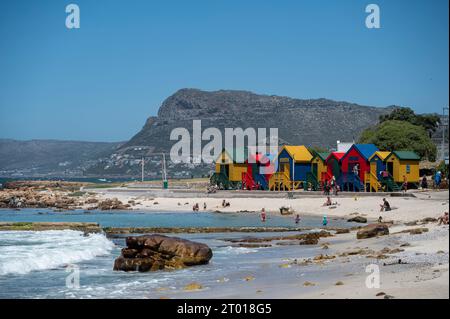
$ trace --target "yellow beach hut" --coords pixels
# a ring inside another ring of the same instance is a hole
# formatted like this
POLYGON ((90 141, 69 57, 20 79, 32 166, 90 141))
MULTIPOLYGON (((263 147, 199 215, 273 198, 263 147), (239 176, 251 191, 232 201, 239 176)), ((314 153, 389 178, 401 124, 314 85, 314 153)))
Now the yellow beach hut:
POLYGON ((211 178, 211 183, 217 185, 221 188, 228 189, 232 188, 236 189, 241 187, 243 173, 247 173, 247 164, 246 162, 248 154, 247 149, 238 150, 234 148, 229 151, 224 148, 216 160, 215 165, 215 172, 211 178))
POLYGON ((386 165, 386 169, 392 177, 395 183, 400 184, 404 182, 405 176, 408 184, 418 184, 420 179, 419 172, 419 168, 420 156, 412 151, 394 151, 389 155, 385 158, 386 165))
POLYGON ((327 169, 326 160, 328 157, 330 153, 328 152, 312 152, 313 156, 312 160, 311 161, 311 176, 309 173, 307 177, 308 178, 308 182, 311 183, 312 187, 316 190, 320 189, 320 182, 326 179, 327 169))
POLYGON ((272 175, 269 181, 269 190, 291 190, 299 188, 307 179, 307 173, 311 171, 311 160, 313 156, 304 145, 297 146, 285 145, 281 149, 277 157, 278 165, 278 169, 276 173, 272 175))

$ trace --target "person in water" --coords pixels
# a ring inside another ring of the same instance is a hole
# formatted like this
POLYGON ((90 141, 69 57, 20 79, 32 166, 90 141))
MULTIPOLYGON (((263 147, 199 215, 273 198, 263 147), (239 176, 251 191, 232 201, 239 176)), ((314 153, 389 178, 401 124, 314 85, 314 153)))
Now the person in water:
POLYGON ((390 211, 391 209, 391 207, 389 203, 386 199, 387 198, 383 198, 383 202, 384 203, 380 204, 380 211, 390 211))
POLYGON ((266 221, 266 215, 265 208, 262 208, 260 216, 261 217, 261 221, 264 222, 266 221))
POLYGON ((322 224, 323 226, 327 226, 328 222, 326 214, 325 216, 324 214, 322 224))
POLYGON ((299 224, 300 220, 300 217, 298 213, 295 218, 295 223, 298 224, 299 224))

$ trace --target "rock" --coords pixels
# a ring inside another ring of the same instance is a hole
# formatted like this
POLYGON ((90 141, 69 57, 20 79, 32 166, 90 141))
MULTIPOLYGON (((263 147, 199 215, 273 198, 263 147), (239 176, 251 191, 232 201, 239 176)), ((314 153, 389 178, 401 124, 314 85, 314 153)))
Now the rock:
POLYGON ((280 214, 283 215, 292 215, 294 212, 294 210, 290 207, 281 206, 279 210, 280 210, 280 214))
POLYGON ((386 293, 382 292, 380 292, 376 294, 377 297, 386 295, 386 293))
POLYGON ((431 223, 439 221, 435 218, 431 217, 427 217, 427 218, 422 219, 422 223, 431 223))
POLYGON ((389 295, 385 294, 387 295, 384 295, 384 299, 393 299, 396 297, 389 295))
POLYGON ((341 281, 339 281, 335 283, 336 286, 340 286, 345 284, 341 281))
POLYGON ((195 283, 191 283, 187 285, 183 288, 183 290, 188 291, 192 291, 199 290, 203 289, 203 286, 201 284, 197 283, 193 282, 195 283))
POLYGON ((375 224, 371 224, 364 227, 360 229, 357 233, 357 239, 365 239, 374 237, 379 236, 387 235, 389 234, 389 230, 388 226, 382 223, 379 223, 375 224))
POLYGON ((318 238, 310 237, 312 238, 307 238, 299 242, 300 245, 314 245, 318 244, 319 240, 318 238))
POLYGON ((307 287, 310 286, 315 286, 315 283, 309 282, 310 281, 305 281, 303 284, 303 286, 307 287))
POLYGON ((336 232, 336 234, 341 234, 350 233, 350 230, 348 229, 337 229, 336 232))
POLYGON ((246 281, 251 281, 255 279, 256 278, 252 276, 248 276, 243 279, 246 281))
POLYGON ((416 226, 417 225, 417 221, 412 221, 410 222, 405 222, 404 224, 407 226, 416 226))
POLYGON ((127 248, 122 249, 121 256, 116 259, 114 265, 114 270, 129 271, 141 271, 139 272, 154 271, 164 269, 178 269, 198 265, 207 264, 212 257, 212 251, 207 245, 175 237, 171 237, 160 235, 145 235, 147 236, 129 237, 126 238, 126 242, 127 248))
POLYGON ((409 233, 412 235, 419 235, 425 232, 428 232, 429 231, 428 228, 417 228, 409 230, 409 233))
POLYGON ((126 210, 130 207, 127 203, 127 205, 124 205, 121 201, 116 198, 112 198, 114 199, 106 199, 102 201, 98 204, 98 209, 103 210, 126 210))
POLYGON ((337 257, 333 255, 325 255, 321 254, 319 255, 314 257, 313 260, 316 261, 320 261, 334 259, 337 257))
POLYGON ((358 216, 351 218, 346 221, 348 222, 365 223, 367 223, 367 218, 361 216, 358 216))

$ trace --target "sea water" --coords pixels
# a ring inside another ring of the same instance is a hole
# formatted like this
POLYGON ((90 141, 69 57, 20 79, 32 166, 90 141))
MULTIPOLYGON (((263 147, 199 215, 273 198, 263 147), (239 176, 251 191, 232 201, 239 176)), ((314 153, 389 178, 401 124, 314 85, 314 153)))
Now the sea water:
MULTIPOLYGON (((304 280, 317 281, 326 279, 334 274, 321 272, 317 267, 297 267, 279 268, 295 258, 309 258, 318 254, 320 246, 276 246, 261 248, 235 247, 224 238, 241 238, 247 236, 275 236, 280 234, 274 233, 248 233, 176 234, 176 236, 205 243, 213 249, 213 257, 209 264, 173 271, 162 271, 145 273, 129 272, 130 273, 112 271, 114 259, 120 255, 120 250, 125 246, 124 237, 110 239, 101 234, 93 234, 85 235, 81 232, 68 230, 57 231, 10 231, 0 232, 0 298, 154 298, 167 297, 172 298, 257 297, 270 297, 271 292, 280 297, 280 291, 273 291, 272 286, 283 286, 283 293, 288 297, 295 295, 304 280), (195 293, 186 291, 182 287, 196 281, 204 287, 195 293), (79 278, 79 285, 67 285, 67 278, 76 271, 79 278)), ((2 210, 0 214, 0 221, 59 221, 98 222, 103 226, 125 227, 136 226, 163 226, 167 227, 208 226, 226 227, 233 226, 261 226, 257 214, 172 213, 148 213, 130 212, 108 213, 94 212, 88 215, 82 212, 64 213, 55 213, 48 210, 28 210, 16 211, 2 210)), ((273 226, 298 226, 289 218, 269 217, 267 224, 273 226)), ((320 226, 320 218, 305 217, 301 223, 320 226)), ((350 226, 344 222, 336 220, 336 226, 350 226)))

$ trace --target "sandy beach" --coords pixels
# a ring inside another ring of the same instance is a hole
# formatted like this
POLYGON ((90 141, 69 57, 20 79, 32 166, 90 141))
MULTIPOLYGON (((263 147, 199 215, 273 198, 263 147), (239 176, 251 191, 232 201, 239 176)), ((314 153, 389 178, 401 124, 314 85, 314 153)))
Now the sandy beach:
MULTIPOLYGON (((391 221, 390 235, 360 240, 356 240, 356 231, 322 239, 319 244, 326 247, 323 258, 302 261, 295 256, 279 264, 283 268, 300 268, 307 263, 317 264, 323 271, 332 273, 338 269, 348 273, 339 278, 335 276, 328 282, 315 283, 313 278, 293 279, 296 284, 288 283, 272 283, 270 279, 262 280, 260 284, 253 284, 255 293, 246 290, 221 296, 232 298, 250 297, 255 298, 414 298, 449 298, 448 262, 449 258, 449 225, 438 226, 436 221, 428 222, 422 220, 426 218, 437 218, 448 210, 449 199, 448 191, 410 191, 407 196, 386 196, 393 210, 388 212, 380 212, 381 196, 349 196, 345 194, 331 199, 338 204, 330 207, 323 206, 325 196, 304 196, 296 199, 254 197, 240 198, 224 195, 225 200, 230 203, 229 207, 222 207, 222 198, 199 197, 192 199, 184 197, 153 197, 148 194, 130 194, 113 190, 100 191, 98 196, 102 198, 117 198, 124 203, 133 203, 132 209, 152 211, 190 212, 194 203, 199 203, 201 212, 205 202, 208 211, 253 213, 258 214, 263 206, 269 214, 279 214, 280 206, 288 206, 301 216, 310 215, 327 216, 331 218, 350 218, 356 216, 366 217, 369 223, 376 220, 381 216, 384 221, 391 221), (377 265, 380 273, 380 288, 367 288, 366 283, 367 278, 371 273, 366 271, 367 265, 377 265), (304 288, 301 293, 295 291, 296 285, 311 287, 305 293, 304 288), (414 229, 423 229, 417 233, 409 233, 414 229), (272 285, 277 289, 267 289, 272 285)), ((201 298, 207 296, 201 291, 188 297, 201 298)))

